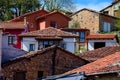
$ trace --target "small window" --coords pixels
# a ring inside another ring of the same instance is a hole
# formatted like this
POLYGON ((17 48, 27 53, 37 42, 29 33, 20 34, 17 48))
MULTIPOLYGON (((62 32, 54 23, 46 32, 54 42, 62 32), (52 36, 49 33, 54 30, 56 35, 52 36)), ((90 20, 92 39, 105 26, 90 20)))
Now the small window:
POLYGON ((19 72, 15 72, 14 75, 14 80, 27 80, 25 79, 26 75, 26 72, 25 71, 21 71, 19 72))
POLYGON ((15 44, 16 40, 15 36, 8 36, 8 44, 11 45, 15 44))
POLYGON ((35 44, 30 44, 29 47, 29 51, 34 51, 35 49, 35 44))
POLYGON ((31 22, 29 25, 30 28, 33 28, 34 26, 33 22, 32 24, 31 22))
POLYGON ((43 76, 43 71, 38 71, 38 78, 42 78, 43 76))
POLYGON ((104 11, 103 13, 107 15, 109 14, 109 11, 104 11))
POLYGON ((66 49, 66 43, 62 43, 61 46, 61 48, 66 49))
POLYGON ((108 22, 103 22, 103 32, 110 32, 111 30, 111 24, 108 22))
POLYGON ((80 42, 85 42, 85 32, 77 32, 77 34, 78 34, 80 38, 80 42))
POLYGON ((94 45, 94 49, 99 49, 97 48, 105 47, 105 42, 95 42, 94 45))
POLYGON ((57 26, 56 22, 51 22, 50 25, 51 27, 56 28, 57 26))

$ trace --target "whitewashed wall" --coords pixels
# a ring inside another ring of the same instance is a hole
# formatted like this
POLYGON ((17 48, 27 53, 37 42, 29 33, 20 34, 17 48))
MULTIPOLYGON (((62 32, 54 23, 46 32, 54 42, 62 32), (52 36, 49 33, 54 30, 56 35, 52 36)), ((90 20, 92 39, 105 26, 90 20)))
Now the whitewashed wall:
MULTIPOLYGON (((31 44, 35 44, 35 50, 38 50, 38 41, 33 38, 35 37, 24 37, 21 44, 23 45, 21 45, 23 50, 28 51, 29 51, 29 45, 31 44)), ((76 39, 74 38, 63 38, 63 41, 62 42, 66 44, 66 50, 70 51, 70 52, 74 53, 74 52, 76 49, 76 39)))
POLYGON ((22 43, 21 48, 22 49, 26 51, 29 51, 29 45, 31 44, 35 44, 35 50, 38 50, 38 41, 35 40, 34 37, 27 37, 23 38, 21 45, 22 43))
POLYGON ((66 50, 70 51, 70 52, 74 53, 76 49, 76 39, 74 38, 63 38, 63 39, 62 43, 63 41, 66 45, 66 50))
POLYGON ((105 46, 107 47, 108 46, 118 45, 117 40, 115 39, 113 40, 89 40, 88 43, 88 50, 94 50, 94 42, 105 42, 105 46))
POLYGON ((4 48, 8 46, 8 35, 3 35, 2 42, 3 48, 4 48))

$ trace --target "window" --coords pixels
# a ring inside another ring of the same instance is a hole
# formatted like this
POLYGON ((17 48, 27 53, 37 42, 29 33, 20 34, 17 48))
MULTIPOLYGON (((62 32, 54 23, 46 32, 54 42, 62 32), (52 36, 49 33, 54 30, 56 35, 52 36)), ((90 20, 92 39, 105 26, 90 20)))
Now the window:
POLYGON ((8 43, 9 45, 14 44, 15 44, 16 39, 15 36, 8 36, 8 43))
POLYGON ((26 72, 25 71, 21 71, 19 72, 15 72, 14 75, 14 80, 27 80, 25 79, 26 75, 26 72))
POLYGON ((105 42, 95 42, 94 45, 94 49, 101 48, 101 47, 105 47, 105 42))
POLYGON ((42 78, 43 76, 43 71, 38 71, 38 78, 42 78))
POLYGON ((45 48, 53 45, 57 45, 58 46, 59 45, 59 41, 40 41, 39 44, 39 49, 45 48))
POLYGON ((80 42, 85 42, 85 32, 77 32, 77 34, 78 34, 80 38, 80 42))
POLYGON ((31 22, 29 25, 30 28, 33 28, 34 26, 33 22, 32 24, 31 22))
POLYGON ((51 22, 50 25, 51 27, 56 28, 57 26, 56 22, 51 22))
POLYGON ((29 51, 34 51, 35 49, 35 44, 30 44, 29 47, 29 51))
POLYGON ((110 23, 106 22, 102 22, 104 23, 103 26, 103 32, 110 32, 111 31, 111 27, 110 23))
POLYGON ((66 49, 66 44, 65 43, 61 43, 61 48, 66 49))
POLYGON ((107 15, 109 14, 109 11, 104 11, 103 13, 107 15))

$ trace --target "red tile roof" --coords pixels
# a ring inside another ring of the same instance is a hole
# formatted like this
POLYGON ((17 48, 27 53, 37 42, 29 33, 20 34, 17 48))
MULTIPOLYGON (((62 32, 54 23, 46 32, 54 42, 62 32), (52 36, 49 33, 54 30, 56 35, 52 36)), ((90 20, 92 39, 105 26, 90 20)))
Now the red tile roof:
POLYGON ((101 48, 90 51, 85 52, 78 54, 78 56, 90 62, 91 62, 95 61, 99 59, 107 56, 115 53, 116 52, 120 52, 120 45, 116 46, 105 47, 101 48))
POLYGON ((1 27, 5 29, 25 29, 26 27, 23 22, 0 22, 0 27, 1 27))
POLYGON ((78 68, 74 69, 65 73, 68 73, 66 74, 71 73, 80 72, 84 71, 86 74, 90 74, 102 72, 106 72, 120 70, 120 52, 117 52, 117 53, 107 56, 103 58, 97 60, 93 62, 78 68))
POLYGON ((16 19, 9 20, 9 22, 17 22, 21 21, 21 19, 27 16, 38 13, 43 12, 49 13, 48 12, 42 9, 42 10, 35 11, 30 13, 27 13, 18 17, 14 18, 16 19))
POLYGON ((67 32, 63 31, 62 30, 50 27, 47 28, 42 30, 33 31, 26 33, 21 34, 18 36, 25 37, 31 37, 29 36, 34 37, 80 37, 78 35, 67 32))
POLYGON ((92 39, 113 39, 117 37, 117 35, 115 34, 96 34, 92 35, 88 35, 86 39, 89 39, 87 40, 92 39))
POLYGON ((70 17, 69 17, 58 11, 55 11, 51 12, 47 14, 37 17, 36 19, 39 19, 44 18, 51 15, 55 14, 59 14, 65 17, 69 20, 71 20, 70 17))

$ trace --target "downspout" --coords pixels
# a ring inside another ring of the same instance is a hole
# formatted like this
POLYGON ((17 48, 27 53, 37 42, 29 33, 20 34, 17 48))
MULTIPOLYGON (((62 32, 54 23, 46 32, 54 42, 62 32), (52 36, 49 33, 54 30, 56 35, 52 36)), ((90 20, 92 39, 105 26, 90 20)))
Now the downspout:
POLYGON ((55 63, 57 50, 57 47, 55 47, 54 51, 53 49, 52 61, 52 75, 55 75, 55 65, 56 67, 55 63))
POLYGON ((0 76, 2 76, 3 75, 1 66, 2 64, 2 29, 0 29, 0 76))

